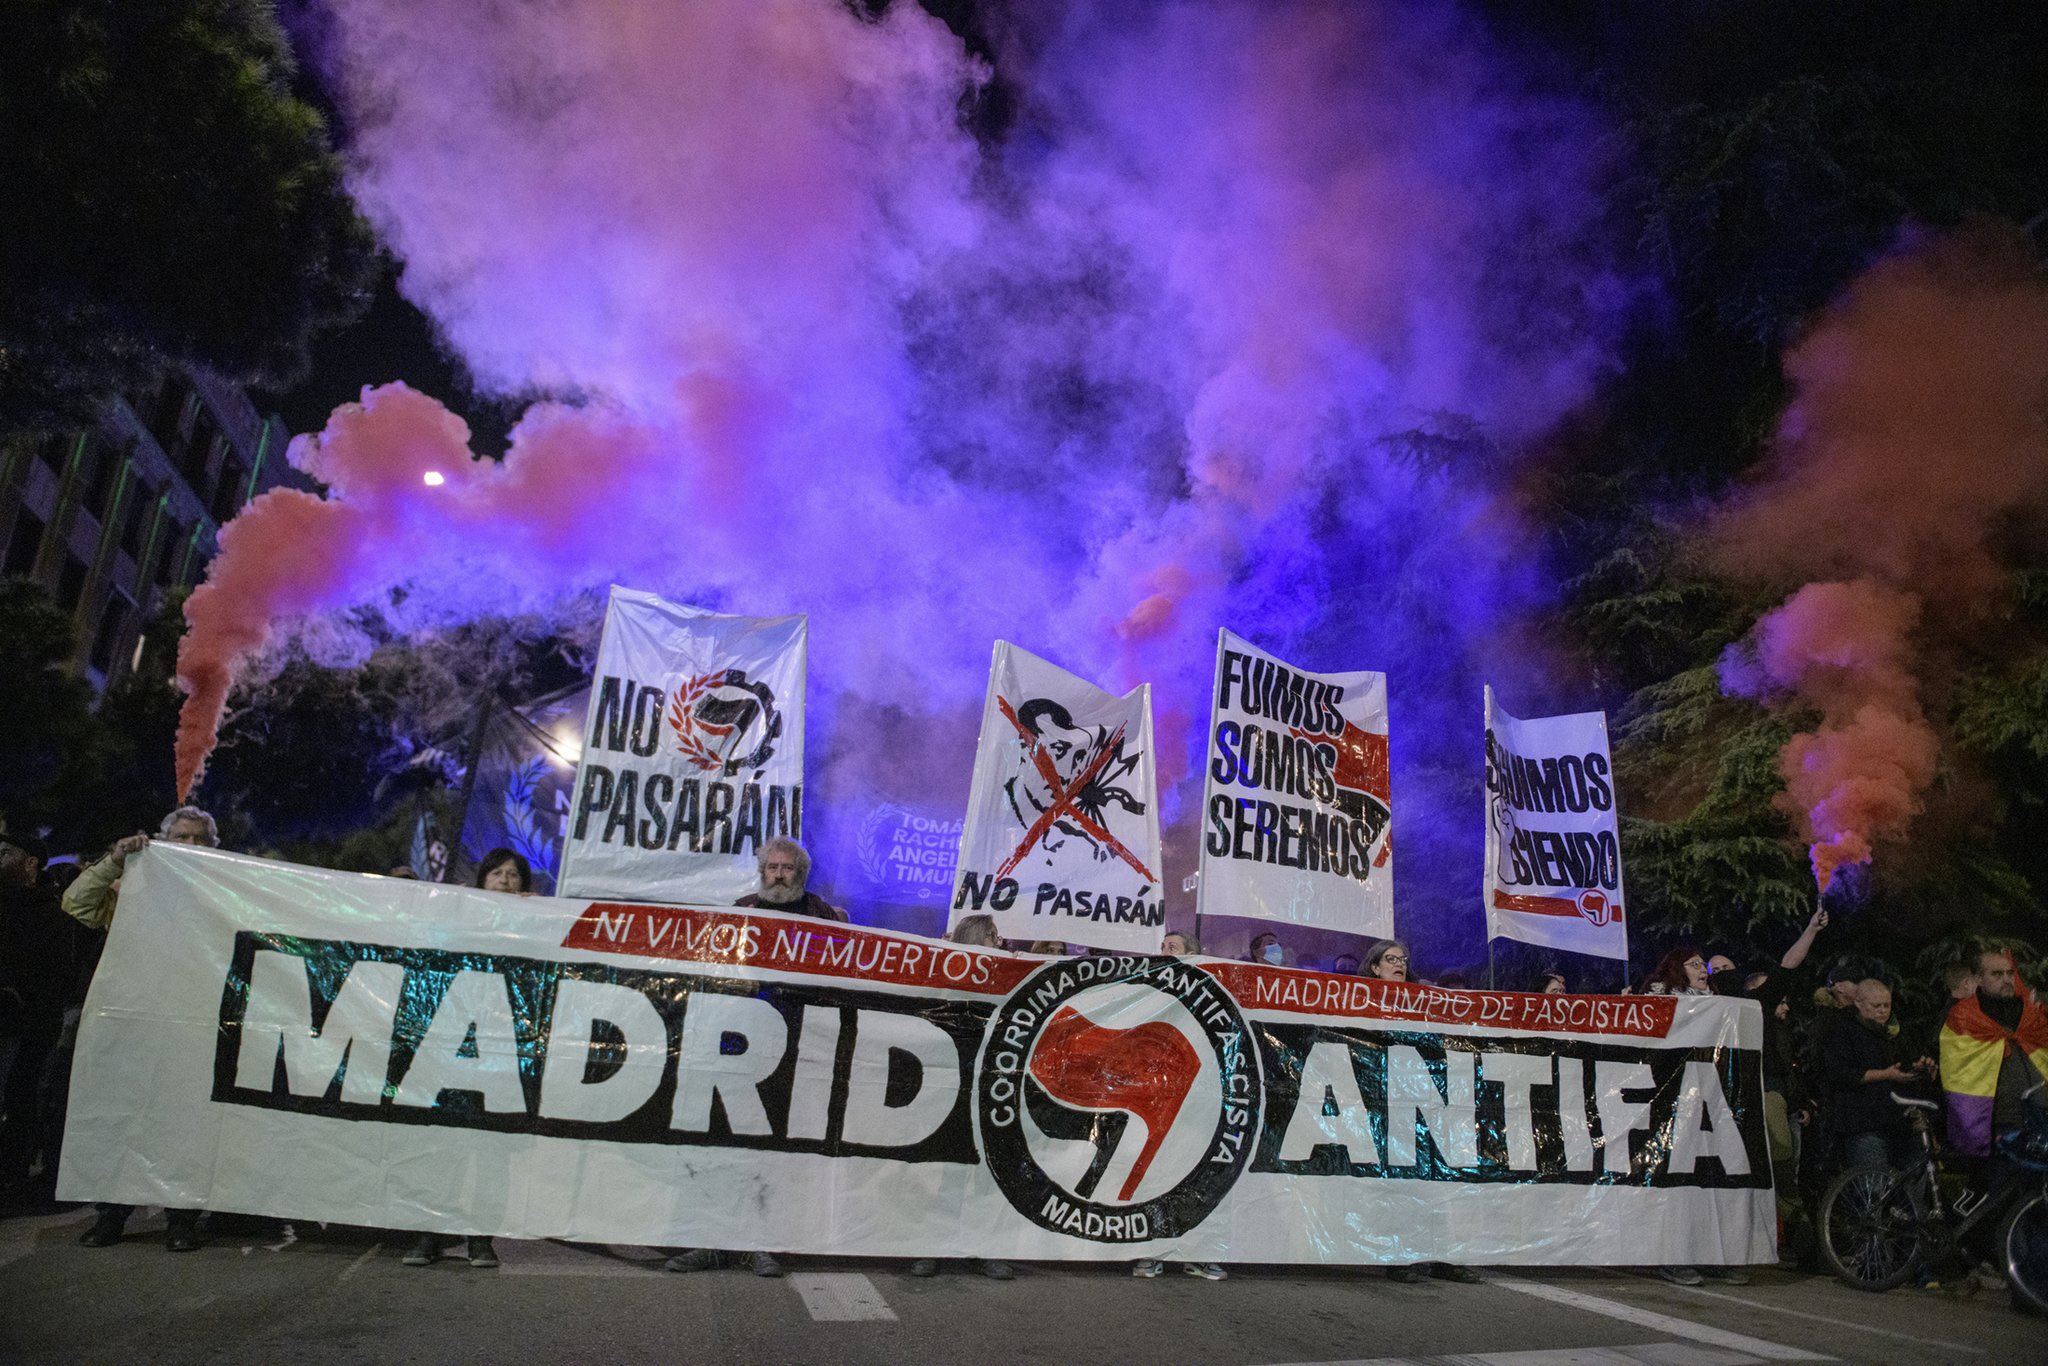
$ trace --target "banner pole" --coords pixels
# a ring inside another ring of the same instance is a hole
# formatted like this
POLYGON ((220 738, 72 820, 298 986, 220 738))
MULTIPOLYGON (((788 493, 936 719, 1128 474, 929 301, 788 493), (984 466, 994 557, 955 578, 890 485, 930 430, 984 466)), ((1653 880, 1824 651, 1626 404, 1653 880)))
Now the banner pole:
POLYGON ((1490 934, 1487 939, 1487 980, 1488 990, 1496 990, 1494 951, 1494 939, 1490 934))

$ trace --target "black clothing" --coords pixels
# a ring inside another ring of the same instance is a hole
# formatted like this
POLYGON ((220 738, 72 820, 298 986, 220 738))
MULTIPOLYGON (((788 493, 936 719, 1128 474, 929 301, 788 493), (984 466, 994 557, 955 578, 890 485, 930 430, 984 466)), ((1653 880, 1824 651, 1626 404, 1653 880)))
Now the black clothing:
POLYGON ((28 888, 0 887, 0 1037, 19 1037, 31 1032, 55 1037, 65 1007, 83 1002, 82 969, 92 932, 62 911, 56 891, 40 882, 28 888))
POLYGON ((1840 1138, 1866 1132, 1893 1133, 1909 1128, 1903 1109, 1890 1099, 1894 1091, 1906 1091, 1911 1083, 1897 1080, 1863 1081, 1864 1072, 1892 1067, 1899 1062, 1897 1045, 1883 1027, 1871 1025, 1853 1010, 1841 1012, 1828 1025, 1820 1047, 1822 1081, 1826 1089, 1834 1132, 1840 1138))
POLYGON ((806 891, 801 900, 787 903, 766 902, 758 893, 750 893, 734 902, 737 907, 775 910, 835 922, 844 923, 846 919, 844 915, 815 893, 806 891))
POLYGON ((2008 997, 1990 997, 1979 991, 1976 1002, 1986 1015, 2008 1032, 2013 1032, 2018 1029, 2024 1010, 2024 1004, 2016 994, 2008 997))

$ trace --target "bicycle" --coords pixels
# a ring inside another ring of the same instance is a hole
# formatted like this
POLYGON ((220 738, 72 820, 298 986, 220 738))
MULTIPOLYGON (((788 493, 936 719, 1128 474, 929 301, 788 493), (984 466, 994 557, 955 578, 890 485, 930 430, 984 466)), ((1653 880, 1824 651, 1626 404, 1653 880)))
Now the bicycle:
POLYGON ((1824 1257, 1837 1278, 1857 1289, 1882 1293, 1904 1284, 1922 1268, 1948 1259, 1966 1260, 1964 1245, 1983 1231, 1994 1230, 1990 1256, 2003 1261, 2016 1306, 2048 1314, 2048 1114, 2038 1102, 2039 1084, 2025 1093, 2023 1127, 2000 1136, 1995 1147, 2001 1160, 1995 1182, 1982 1198, 1964 1208, 1944 1194, 1939 1151, 1932 1137, 1929 1114, 1940 1109, 1935 1103, 1894 1093, 1892 1100, 1907 1110, 1920 1157, 1902 1168, 1855 1167, 1834 1178, 1821 1199, 1818 1218, 1824 1257))

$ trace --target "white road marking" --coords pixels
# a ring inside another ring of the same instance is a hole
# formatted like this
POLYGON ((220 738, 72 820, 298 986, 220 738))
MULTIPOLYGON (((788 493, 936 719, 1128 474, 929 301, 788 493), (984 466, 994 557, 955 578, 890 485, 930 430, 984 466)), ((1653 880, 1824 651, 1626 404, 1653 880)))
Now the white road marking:
POLYGON ((376 1241, 348 1265, 337 1277, 337 1281, 345 1281, 351 1278, 383 1248, 381 1241, 376 1241))
POLYGON ((1671 1336, 1747 1354, 1768 1361, 1820 1361, 1832 1358, 1800 1349, 1699 1324, 1684 1319, 1552 1285, 1497 1275, 1486 1275, 1488 1284, 1644 1327, 1671 1336))
POLYGON ((790 1286, 797 1291, 812 1319, 819 1322, 894 1321, 897 1317, 868 1276, 857 1273, 803 1273, 789 1276, 790 1286))
POLYGON ((1292 1366, 1761 1366, 1760 1358, 1742 1353, 1687 1343, 1666 1342, 1620 1347, 1560 1348, 1408 1358, 1385 1358, 1316 1363, 1296 1363, 1292 1366))
POLYGON ((1692 1294, 1741 1305, 1745 1307, 1889 1338, 1967 1355, 1986 1355, 1986 1350, 1950 1342, 1920 1337, 1852 1321, 1800 1310, 1795 1310, 1721 1292, 1688 1287, 1673 1287, 1692 1294))

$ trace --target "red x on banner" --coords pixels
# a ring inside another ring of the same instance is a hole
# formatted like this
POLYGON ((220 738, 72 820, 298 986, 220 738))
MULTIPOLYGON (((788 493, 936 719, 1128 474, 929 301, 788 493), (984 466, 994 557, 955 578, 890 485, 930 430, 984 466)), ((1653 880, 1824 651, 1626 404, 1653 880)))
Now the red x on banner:
POLYGON ((1018 846, 994 874, 1000 879, 1012 872, 1029 850, 1037 844, 1063 814, 1148 880, 1157 883, 1157 877, 1104 827, 1081 812, 1075 804, 1079 795, 1119 749, 1125 728, 1120 725, 1085 768, 1068 784, 1062 783, 1052 761, 1029 728, 1023 724, 1007 699, 997 696, 998 707, 1026 744, 1039 773, 1053 793, 1053 801, 1031 826, 1018 846))

